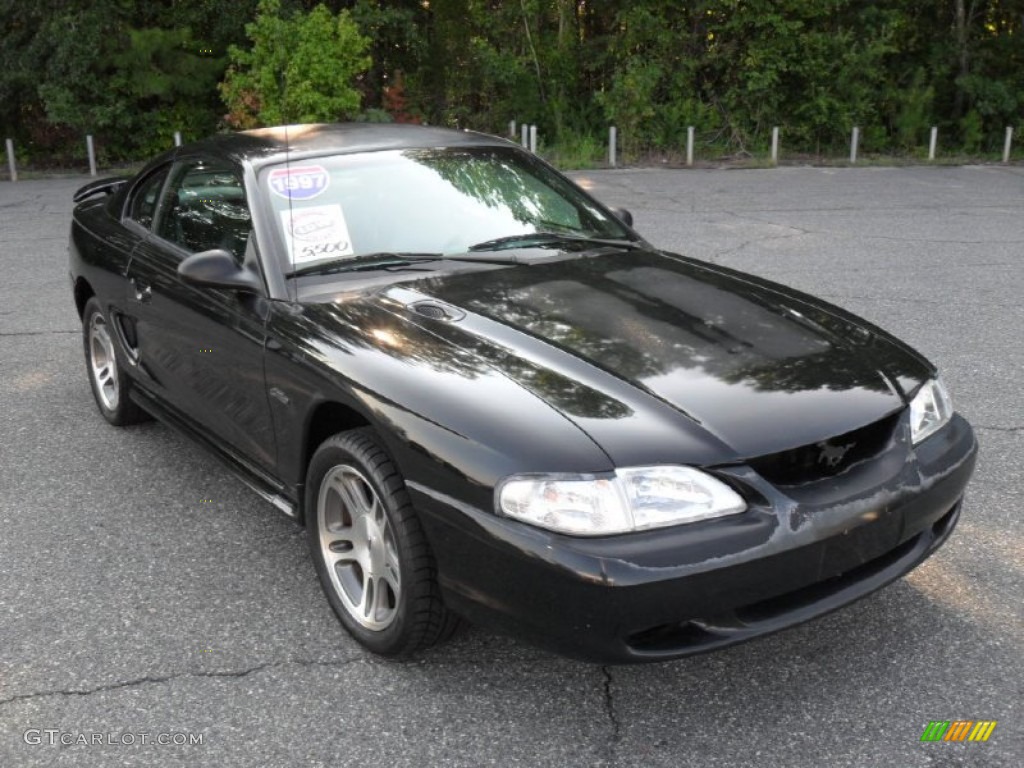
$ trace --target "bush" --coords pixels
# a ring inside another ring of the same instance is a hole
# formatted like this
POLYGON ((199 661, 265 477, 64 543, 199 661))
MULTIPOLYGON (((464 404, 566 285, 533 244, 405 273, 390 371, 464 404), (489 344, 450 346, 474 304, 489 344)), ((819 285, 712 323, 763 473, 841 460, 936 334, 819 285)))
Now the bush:
POLYGON ((276 124, 330 122, 352 118, 360 111, 361 94, 353 85, 354 78, 369 68, 372 59, 365 53, 370 41, 362 36, 346 9, 334 16, 324 5, 319 5, 307 14, 297 13, 288 18, 280 17, 280 0, 261 0, 255 22, 246 26, 246 34, 252 42, 250 50, 231 45, 228 54, 232 63, 219 89, 229 110, 226 120, 232 127, 245 128, 276 124))

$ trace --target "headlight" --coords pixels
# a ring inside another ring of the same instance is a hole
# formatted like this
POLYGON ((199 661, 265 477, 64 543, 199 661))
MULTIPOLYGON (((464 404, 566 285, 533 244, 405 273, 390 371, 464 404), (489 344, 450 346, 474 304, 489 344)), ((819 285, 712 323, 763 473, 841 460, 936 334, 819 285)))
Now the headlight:
POLYGON ((916 445, 941 428, 949 421, 953 414, 953 407, 951 399, 943 383, 938 379, 934 379, 927 382, 919 391, 910 404, 910 414, 912 442, 916 445))
POLYGON ((500 511, 510 517, 541 527, 567 534, 586 536, 607 535, 674 525, 739 513, 747 509, 743 499, 724 483, 699 470, 680 466, 619 469, 611 476, 519 476, 510 478, 500 488, 497 501, 500 511))

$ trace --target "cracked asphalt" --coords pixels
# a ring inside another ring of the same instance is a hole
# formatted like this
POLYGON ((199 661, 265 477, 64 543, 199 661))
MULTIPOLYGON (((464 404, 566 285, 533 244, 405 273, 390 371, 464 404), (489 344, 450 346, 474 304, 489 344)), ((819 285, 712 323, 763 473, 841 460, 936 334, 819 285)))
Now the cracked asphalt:
POLYGON ((1024 543, 1024 409, 1021 398, 1024 358, 1024 167, 896 168, 892 169, 622 170, 572 174, 606 203, 630 208, 639 231, 660 246, 762 275, 835 301, 906 339, 940 365, 958 407, 978 429, 982 453, 959 528, 947 546, 909 577, 840 612, 774 636, 713 654, 655 666, 601 667, 565 660, 474 627, 409 663, 382 662, 360 650, 340 628, 323 599, 300 530, 183 438, 157 423, 121 430, 106 425, 92 405, 66 272, 66 238, 73 192, 87 177, 0 183, 0 718, 0 766, 716 766, 1018 766, 1024 763, 1024 543), (919 743, 929 720, 998 720, 988 743, 919 743), (48 744, 46 731, 116 740, 133 734, 132 744, 48 744), (202 745, 152 744, 160 733, 202 735, 202 745), (25 743, 28 729, 37 729, 41 743, 25 743))

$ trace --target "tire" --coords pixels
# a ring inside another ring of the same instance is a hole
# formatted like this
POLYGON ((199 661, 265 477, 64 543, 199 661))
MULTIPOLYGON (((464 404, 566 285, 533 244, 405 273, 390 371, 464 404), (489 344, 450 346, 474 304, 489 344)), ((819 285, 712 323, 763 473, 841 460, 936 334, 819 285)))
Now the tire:
POLYGON ((95 401, 100 412, 109 423, 116 426, 125 426, 149 420, 150 416, 129 398, 132 381, 123 370, 112 329, 96 297, 91 297, 86 303, 83 313, 83 344, 87 374, 95 401))
POLYGON ((433 557, 402 478, 372 429, 362 428, 336 434, 320 445, 309 464, 306 487, 306 528, 311 554, 322 586, 331 605, 345 629, 364 647, 381 656, 402 658, 446 639, 458 628, 460 620, 444 606, 436 579, 436 569, 433 557))

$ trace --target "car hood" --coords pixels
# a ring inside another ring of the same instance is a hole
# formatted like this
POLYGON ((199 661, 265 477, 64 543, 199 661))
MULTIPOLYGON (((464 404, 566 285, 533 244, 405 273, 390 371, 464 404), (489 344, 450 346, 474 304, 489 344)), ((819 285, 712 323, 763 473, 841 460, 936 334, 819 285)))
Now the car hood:
POLYGON ((599 254, 484 271, 432 277, 389 287, 376 294, 377 300, 404 319, 464 353, 472 354, 545 401, 589 434, 618 465, 671 460, 712 462, 759 456, 835 437, 875 421, 905 406, 908 397, 931 373, 929 364, 907 347, 866 322, 821 301, 752 276, 670 254, 641 250, 599 254))

